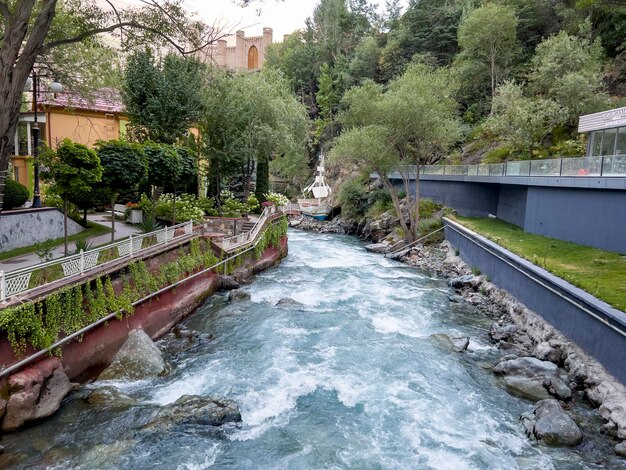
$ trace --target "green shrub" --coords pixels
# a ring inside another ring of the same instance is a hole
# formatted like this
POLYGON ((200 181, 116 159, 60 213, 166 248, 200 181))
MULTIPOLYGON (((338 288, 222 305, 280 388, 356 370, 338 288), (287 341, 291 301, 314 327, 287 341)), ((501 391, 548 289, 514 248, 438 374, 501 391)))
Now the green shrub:
POLYGON ((420 198, 419 205, 419 215, 420 219, 424 219, 432 217, 434 213, 438 210, 440 210, 442 206, 427 198, 420 198))
POLYGON ((511 153, 511 148, 507 146, 501 146, 494 149, 488 150, 484 155, 481 163, 488 164, 496 163, 500 163, 506 161, 510 157, 511 153))
POLYGON ((16 181, 7 178, 5 182, 4 193, 4 197, 2 207, 3 210, 9 210, 23 205, 29 198, 29 191, 25 186, 16 181))
POLYGON ((358 178, 354 178, 345 182, 341 187, 338 198, 341 205, 342 213, 345 216, 349 218, 358 218, 364 216, 369 206, 368 194, 366 186, 358 178))

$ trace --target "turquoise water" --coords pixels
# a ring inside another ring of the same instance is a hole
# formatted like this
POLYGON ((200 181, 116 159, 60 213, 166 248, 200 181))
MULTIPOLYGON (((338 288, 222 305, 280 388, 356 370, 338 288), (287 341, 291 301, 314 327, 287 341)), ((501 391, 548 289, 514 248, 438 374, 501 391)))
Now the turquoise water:
MULTIPOLYGON (((82 400, 90 385, 66 399, 61 411, 45 423, 2 439, 14 468, 144 469, 149 468, 191 470, 210 468, 249 469, 265 468, 446 469, 513 469, 626 468, 613 455, 608 443, 586 436, 585 444, 577 449, 553 449, 528 441, 519 422, 520 414, 533 408, 530 402, 511 396, 501 388, 489 369, 501 354, 487 340, 489 321, 471 307, 449 303, 445 281, 363 250, 355 238, 291 231, 289 256, 279 266, 259 275, 249 287, 251 301, 228 303, 222 294, 208 300, 184 325, 190 329, 214 335, 211 342, 178 354, 161 343, 173 371, 166 377, 135 383, 114 383, 140 403, 127 409, 89 406, 82 400), (171 403, 185 394, 222 395, 235 400, 240 406, 243 424, 223 428, 181 427, 150 435, 136 431, 157 407, 171 403), (430 335, 441 333, 470 335, 469 351, 461 354, 449 351, 430 335), (282 298, 293 298, 301 305, 274 305, 282 298)), ((579 406, 575 411, 592 429, 602 425, 595 414, 579 406)))

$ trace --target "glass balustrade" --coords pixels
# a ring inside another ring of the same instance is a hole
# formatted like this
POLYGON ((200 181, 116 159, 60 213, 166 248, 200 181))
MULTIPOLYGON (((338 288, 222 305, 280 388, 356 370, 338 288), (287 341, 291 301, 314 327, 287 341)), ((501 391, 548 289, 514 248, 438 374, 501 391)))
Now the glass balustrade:
POLYGON ((626 155, 616 155, 614 156, 603 156, 564 158, 537 160, 513 161, 504 163, 492 164, 464 165, 425 165, 420 170, 420 174, 429 175, 472 176, 499 176, 530 177, 555 176, 594 177, 626 177, 626 155))

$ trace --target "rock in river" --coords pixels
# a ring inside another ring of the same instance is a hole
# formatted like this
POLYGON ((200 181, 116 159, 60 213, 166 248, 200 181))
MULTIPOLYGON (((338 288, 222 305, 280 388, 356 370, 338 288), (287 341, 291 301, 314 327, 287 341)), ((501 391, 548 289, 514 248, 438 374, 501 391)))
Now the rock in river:
POLYGON ((524 413, 520 418, 525 428, 528 435, 542 441, 550 446, 565 447, 574 446, 580 443, 582 439, 582 434, 578 426, 573 420, 562 408, 558 401, 554 399, 546 399, 538 402, 532 412, 524 413))
POLYGON ((388 244, 386 243, 378 243, 374 244, 366 245, 364 248, 366 251, 374 253, 385 253, 389 252, 390 248, 388 244))
POLYGON ((136 400, 125 394, 116 387, 112 386, 104 386, 93 390, 85 400, 85 401, 91 405, 106 406, 114 408, 126 408, 137 403, 136 400))
POLYGON ((229 291, 228 300, 231 301, 241 301, 250 300, 251 297, 249 292, 238 289, 237 289, 229 291))
POLYGON ((161 431, 169 428, 175 425, 190 425, 219 426, 231 422, 241 422, 241 415, 237 405, 234 401, 221 397, 205 397, 193 395, 184 395, 175 402, 165 406, 158 411, 152 420, 141 429, 149 431, 161 431))
POLYGON ((457 336, 445 334, 435 334, 430 336, 439 342, 438 343, 450 350, 457 352, 462 352, 467 350, 470 341, 470 337, 461 336, 457 336))
POLYGON ((509 359, 500 361, 493 369, 494 373, 504 376, 503 381, 507 388, 512 392, 517 395, 534 400, 543 400, 553 396, 563 399, 567 399, 571 398, 571 390, 566 382, 567 377, 565 373, 559 369, 557 365, 547 361, 542 361, 532 357, 523 357, 521 358, 509 359))
POLYGON ((143 330, 137 329, 130 332, 128 338, 122 347, 114 357, 110 365, 102 372, 98 378, 100 380, 122 379, 133 380, 140 380, 159 375, 166 371, 166 364, 158 348, 143 330))
POLYGON ((276 304, 276 306, 302 306, 303 304, 291 298, 281 298, 276 304))

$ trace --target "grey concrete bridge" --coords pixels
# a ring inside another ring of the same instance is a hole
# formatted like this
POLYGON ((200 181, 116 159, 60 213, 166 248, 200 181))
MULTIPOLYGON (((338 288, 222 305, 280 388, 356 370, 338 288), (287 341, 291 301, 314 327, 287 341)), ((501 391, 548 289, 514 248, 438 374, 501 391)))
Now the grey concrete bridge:
MULTIPOLYGON (((593 158, 542 160, 493 165, 439 166, 423 167, 420 172, 420 195, 455 209, 462 215, 476 217, 485 217, 490 214, 521 227, 527 232, 551 237, 622 253, 626 253, 626 157, 618 157, 608 161, 597 157, 597 162, 593 158)), ((392 180, 399 190, 403 187, 403 174, 398 172, 391 175, 392 180)), ((411 191, 415 193, 415 170, 405 172, 409 177, 411 191)))

